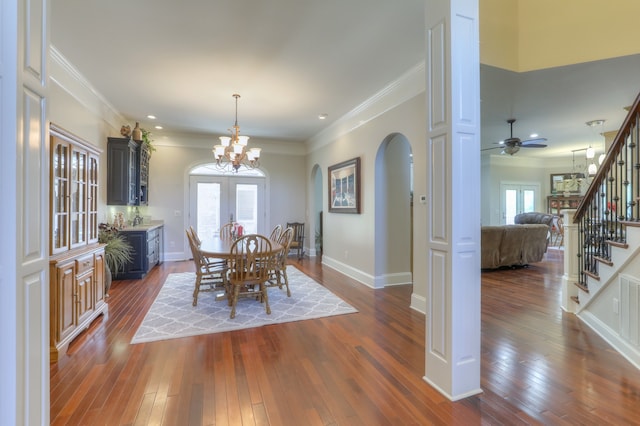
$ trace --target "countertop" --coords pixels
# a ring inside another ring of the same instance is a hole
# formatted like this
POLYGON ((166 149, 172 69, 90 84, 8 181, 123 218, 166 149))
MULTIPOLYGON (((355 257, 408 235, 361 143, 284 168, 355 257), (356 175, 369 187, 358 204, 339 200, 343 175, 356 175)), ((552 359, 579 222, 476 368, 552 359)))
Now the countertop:
POLYGON ((164 225, 164 221, 160 220, 152 220, 152 221, 138 225, 134 226, 128 226, 118 231, 120 232, 129 232, 148 231, 159 227, 164 225))

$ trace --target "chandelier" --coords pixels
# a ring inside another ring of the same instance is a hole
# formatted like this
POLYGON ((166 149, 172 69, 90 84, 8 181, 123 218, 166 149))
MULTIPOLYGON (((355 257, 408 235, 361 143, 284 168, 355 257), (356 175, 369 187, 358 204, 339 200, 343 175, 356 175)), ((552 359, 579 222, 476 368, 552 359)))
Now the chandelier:
POLYGON ((237 118, 238 102, 239 94, 233 94, 236 109, 235 116, 235 123, 232 129, 229 130, 233 136, 219 136, 220 144, 214 146, 213 151, 216 162, 216 166, 219 170, 237 172, 243 166, 248 169, 253 169, 259 167, 260 148, 248 148, 248 143, 249 137, 239 135, 240 129, 237 118))

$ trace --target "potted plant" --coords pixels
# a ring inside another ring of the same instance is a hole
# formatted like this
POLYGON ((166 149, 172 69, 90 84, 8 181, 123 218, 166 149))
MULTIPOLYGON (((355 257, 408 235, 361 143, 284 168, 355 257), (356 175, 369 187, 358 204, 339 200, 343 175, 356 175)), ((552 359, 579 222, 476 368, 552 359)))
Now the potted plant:
POLYGON ((123 236, 118 234, 118 229, 102 222, 99 226, 98 242, 105 244, 105 294, 108 294, 111 284, 113 274, 117 274, 124 270, 125 266, 132 260, 132 247, 123 236))
POLYGON ((152 145, 153 140, 151 137, 151 132, 143 128, 141 128, 142 136, 142 140, 149 152, 149 156, 150 155, 157 149, 152 145))

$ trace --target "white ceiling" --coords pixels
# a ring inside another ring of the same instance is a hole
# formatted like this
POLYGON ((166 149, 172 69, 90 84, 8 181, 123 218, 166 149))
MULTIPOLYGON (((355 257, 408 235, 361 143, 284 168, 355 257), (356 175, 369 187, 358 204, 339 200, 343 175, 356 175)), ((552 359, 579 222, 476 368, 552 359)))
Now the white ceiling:
MULTIPOLYGON (((53 4, 51 42, 115 108, 132 121, 141 121, 147 129, 152 127, 146 116, 153 113, 166 131, 221 135, 234 123, 234 93, 239 93, 238 119, 242 134, 260 138, 305 141, 424 60, 424 0, 323 0, 186 0, 56 0, 53 4), (328 114, 328 120, 317 119, 322 112, 328 114)), ((631 104, 640 89, 640 55, 630 57, 518 74, 486 66, 481 67, 482 143, 484 148, 509 135, 506 118, 515 117, 514 135, 525 139, 532 130, 549 139, 546 149, 522 149, 517 155, 555 156, 570 155, 570 149, 586 145, 595 135, 584 123, 597 118, 607 119, 604 130, 617 130, 625 116, 624 106, 631 104)))

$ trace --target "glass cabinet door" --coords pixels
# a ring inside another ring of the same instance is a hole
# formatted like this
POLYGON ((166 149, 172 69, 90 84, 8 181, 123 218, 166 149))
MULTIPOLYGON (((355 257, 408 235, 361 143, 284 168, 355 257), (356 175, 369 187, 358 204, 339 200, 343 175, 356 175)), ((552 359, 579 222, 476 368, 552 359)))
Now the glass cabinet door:
POLYGON ((99 170, 98 166, 99 162, 99 158, 94 155, 88 155, 88 162, 87 174, 88 184, 88 209, 87 214, 88 214, 87 237, 90 243, 98 241, 98 174, 99 170))
POLYGON ((55 253, 68 250, 69 242, 69 233, 67 227, 69 215, 69 200, 68 195, 69 191, 68 168, 70 145, 65 142, 56 139, 52 148, 51 167, 52 180, 51 207, 51 252, 55 253))
POLYGON ((87 240, 87 192, 88 188, 87 179, 87 162, 88 156, 86 151, 72 150, 71 154, 70 177, 70 238, 71 248, 86 244, 87 240))
POLYGON ((88 143, 56 127, 52 123, 50 139, 50 235, 50 254, 55 255, 98 242, 98 230, 99 174, 100 151, 88 143))
POLYGON ((137 166, 137 151, 135 146, 130 146, 129 151, 129 205, 138 205, 138 197, 137 166))

